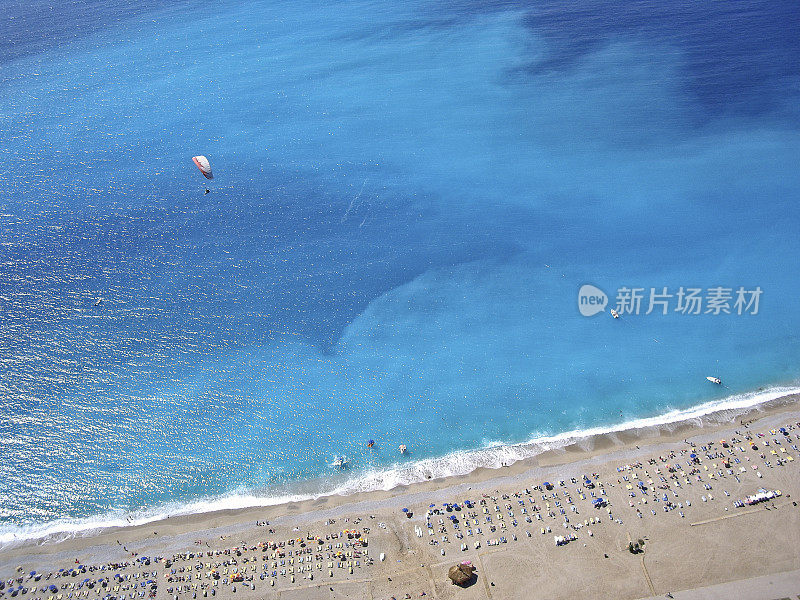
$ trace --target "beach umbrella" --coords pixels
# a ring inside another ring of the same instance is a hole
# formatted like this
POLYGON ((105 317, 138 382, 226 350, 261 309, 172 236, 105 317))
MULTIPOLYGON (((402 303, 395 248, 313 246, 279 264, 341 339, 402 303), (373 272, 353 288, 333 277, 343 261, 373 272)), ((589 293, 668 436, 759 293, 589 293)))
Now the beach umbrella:
POLYGON ((434 505, 433 503, 429 505, 429 508, 433 508, 435 507, 435 503, 434 505))
POLYGON ((407 513, 409 512, 409 509, 407 508, 401 508, 402 512, 407 513))

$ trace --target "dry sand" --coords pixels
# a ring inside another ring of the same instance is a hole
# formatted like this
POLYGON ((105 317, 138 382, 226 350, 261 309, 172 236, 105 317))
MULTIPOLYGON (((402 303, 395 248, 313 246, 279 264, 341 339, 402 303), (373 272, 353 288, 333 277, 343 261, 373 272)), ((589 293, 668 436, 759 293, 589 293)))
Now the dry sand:
MULTIPOLYGON (((157 581, 154 598, 183 600, 216 597, 303 599, 362 598, 371 600, 409 597, 452 598, 649 598, 672 593, 675 598, 774 598, 800 595, 798 542, 800 534, 800 453, 791 446, 800 444, 800 407, 795 396, 788 396, 745 411, 723 411, 689 422, 598 436, 497 470, 482 469, 463 477, 429 481, 384 492, 326 497, 297 503, 175 517, 135 527, 111 529, 62 541, 34 540, 0 549, 0 576, 5 582, 20 576, 27 591, 13 598, 51 600, 151 598, 149 579, 157 581), (452 585, 446 577, 448 567, 467 559, 477 567, 477 581, 466 590, 452 585), (783 492, 778 500, 739 509, 732 503, 762 488, 783 492), (257 545, 300 538, 303 544, 285 545, 282 557, 257 545), (116 573, 128 580, 77 587, 86 578, 93 582, 116 573), (50 574, 79 565, 87 571, 60 578, 50 574), (644 553, 630 554, 628 542, 645 540, 644 553), (592 508, 592 493, 611 502, 607 508, 592 508), (227 581, 234 570, 243 573, 247 586, 227 581), (553 536, 571 534, 577 539, 557 547, 553 536), (462 504, 461 510, 448 512, 440 506, 446 501, 462 504), (442 513, 425 519, 429 504, 435 503, 442 513), (702 463, 689 465, 692 443, 702 463), (782 426, 792 426, 788 436, 768 432, 782 426), (582 475, 591 475, 595 489, 585 487, 582 475), (45 574, 38 582, 27 575, 32 569, 45 574), (553 490, 534 489, 545 481, 554 483, 553 490), (342 535, 344 530, 358 530, 358 537, 342 535), (475 501, 472 510, 462 506, 466 499, 475 501), (452 514, 461 521, 457 530, 450 520, 452 514), (635 485, 639 480, 648 488, 644 494, 635 485), (664 494, 674 508, 665 512, 664 494), (719 440, 733 441, 729 452, 719 440), (354 553, 337 560, 334 552, 354 553), (414 515, 409 519, 400 509, 409 508, 414 515), (671 474, 668 464, 682 467, 671 474), (220 579, 207 576, 216 569, 220 579), (41 590, 55 584, 56 592, 41 590), (367 539, 366 547, 352 544, 367 539), (699 450, 712 442, 710 451, 699 450)), ((12 598, 7 584, 1 599, 12 598)))

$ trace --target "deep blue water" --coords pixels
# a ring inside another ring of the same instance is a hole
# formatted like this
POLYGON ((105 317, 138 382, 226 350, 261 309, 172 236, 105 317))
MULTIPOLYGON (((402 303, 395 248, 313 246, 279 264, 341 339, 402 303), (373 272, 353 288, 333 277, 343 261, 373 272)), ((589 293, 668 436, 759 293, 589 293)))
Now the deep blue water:
POLYGON ((799 252, 800 7, 794 2, 701 3, 605 2, 583 5, 557 2, 317 3, 75 2, 8 2, 0 19, 0 430, 0 526, 4 531, 107 514, 140 513, 232 493, 269 497, 334 489, 342 483, 326 465, 339 452, 352 457, 351 479, 401 464, 395 447, 407 443, 413 461, 659 414, 798 379, 800 280, 793 261, 799 252), (612 295, 620 286, 763 288, 758 315, 580 316, 577 288, 591 282, 612 295), (208 195, 190 157, 207 154, 216 173, 208 195), (724 378, 726 389, 705 384, 711 374, 724 378), (363 447, 369 437, 378 440, 377 452, 363 447))

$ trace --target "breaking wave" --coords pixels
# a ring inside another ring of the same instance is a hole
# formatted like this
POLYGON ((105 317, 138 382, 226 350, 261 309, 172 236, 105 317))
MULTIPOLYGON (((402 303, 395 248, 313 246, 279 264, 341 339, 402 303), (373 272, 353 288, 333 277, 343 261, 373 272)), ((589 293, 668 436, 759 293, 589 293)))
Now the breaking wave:
POLYGON ((187 503, 173 503, 131 514, 122 510, 85 519, 59 520, 40 525, 8 526, 0 529, 0 546, 7 547, 33 539, 55 542, 78 536, 88 536, 104 529, 141 525, 170 517, 200 514, 218 511, 271 506, 335 495, 345 496, 376 490, 390 490, 397 487, 434 479, 466 475, 480 468, 494 469, 556 449, 586 442, 593 436, 612 434, 648 428, 664 428, 669 430, 683 423, 698 425, 728 422, 737 414, 762 404, 795 394, 800 393, 800 387, 776 387, 732 396, 681 410, 672 410, 657 416, 636 419, 609 426, 599 426, 548 435, 536 435, 524 443, 507 445, 487 440, 484 447, 474 450, 452 452, 442 457, 421 459, 408 464, 398 464, 388 468, 358 473, 332 489, 320 489, 314 493, 262 495, 250 490, 242 490, 215 497, 187 503))

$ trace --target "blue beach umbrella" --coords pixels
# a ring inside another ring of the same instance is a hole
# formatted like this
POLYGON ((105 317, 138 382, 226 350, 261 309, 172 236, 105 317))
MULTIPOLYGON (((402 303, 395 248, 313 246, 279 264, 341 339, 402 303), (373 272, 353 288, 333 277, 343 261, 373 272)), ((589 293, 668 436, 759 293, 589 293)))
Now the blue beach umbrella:
POLYGON ((435 503, 434 505, 433 503, 429 505, 429 508, 433 508, 435 507, 435 503))
POLYGON ((409 509, 407 508, 401 508, 402 512, 407 513, 409 512, 409 509))

